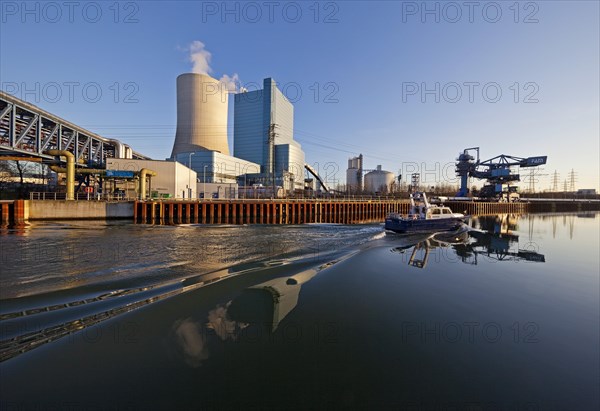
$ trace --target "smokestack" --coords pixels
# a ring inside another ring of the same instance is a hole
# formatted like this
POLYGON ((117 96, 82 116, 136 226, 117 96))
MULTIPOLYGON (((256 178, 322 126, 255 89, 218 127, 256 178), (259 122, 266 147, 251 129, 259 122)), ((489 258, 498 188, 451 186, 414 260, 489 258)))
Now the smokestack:
POLYGON ((222 82, 205 74, 187 73, 177 77, 177 127, 175 140, 171 156, 173 158, 180 153, 199 151, 216 151, 229 155, 227 136, 228 94, 222 82))

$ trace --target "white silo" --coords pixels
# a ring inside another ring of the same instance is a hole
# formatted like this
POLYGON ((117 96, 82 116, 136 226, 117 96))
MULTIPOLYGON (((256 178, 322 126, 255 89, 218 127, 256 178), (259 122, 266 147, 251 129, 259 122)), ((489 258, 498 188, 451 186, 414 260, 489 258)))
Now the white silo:
POLYGON ((363 181, 362 177, 363 171, 363 157, 361 153, 358 157, 353 157, 348 160, 348 167, 346 173, 346 187, 348 193, 357 193, 362 192, 363 188, 362 186, 363 181))
POLYGON ((378 192, 383 193, 390 192, 392 183, 394 182, 395 178, 393 173, 386 171, 381 169, 381 165, 378 165, 376 170, 370 172, 366 174, 364 179, 365 183, 365 189, 367 192, 374 193, 378 192))
POLYGON ((229 150, 227 136, 228 94, 224 84, 208 75, 192 73, 186 73, 177 77, 177 126, 176 135, 171 157, 174 158, 176 154, 197 151, 217 151, 229 156, 229 150))

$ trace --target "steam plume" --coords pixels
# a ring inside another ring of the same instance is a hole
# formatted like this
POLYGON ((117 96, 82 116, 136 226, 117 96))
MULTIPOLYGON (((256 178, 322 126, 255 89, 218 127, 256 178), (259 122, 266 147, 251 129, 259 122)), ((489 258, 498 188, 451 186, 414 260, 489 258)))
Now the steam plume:
POLYGON ((230 93, 236 93, 238 90, 238 84, 240 84, 239 76, 235 72, 231 78, 229 75, 225 74, 221 77, 219 81, 224 85, 226 91, 230 93))
POLYGON ((212 70, 210 66, 211 54, 205 47, 203 42, 195 40, 190 44, 189 49, 190 54, 189 59, 193 64, 192 71, 195 73, 208 75, 212 70))
MULTIPOLYGON (((206 48, 204 43, 198 40, 194 40, 186 50, 189 51, 189 61, 193 64, 192 71, 195 73, 208 75, 213 71, 210 65, 212 55, 206 48)), ((225 74, 218 80, 223 84, 223 88, 229 93, 234 93, 238 92, 240 81, 238 74, 236 72, 231 76, 225 74)))

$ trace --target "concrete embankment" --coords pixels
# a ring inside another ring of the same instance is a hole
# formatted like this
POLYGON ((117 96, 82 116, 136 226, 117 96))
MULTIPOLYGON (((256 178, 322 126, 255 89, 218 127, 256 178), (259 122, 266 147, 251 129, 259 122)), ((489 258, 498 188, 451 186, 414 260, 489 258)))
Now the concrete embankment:
POLYGON ((2 201, 0 204, 2 210, 1 219, 1 224, 18 224, 30 220, 59 220, 82 219, 133 219, 133 202, 77 201, 45 200, 12 200, 10 201, 2 201))
POLYGON ((28 200, 28 220, 53 220, 76 219, 114 219, 125 218, 129 219, 133 218, 133 202, 114 202, 92 201, 58 201, 28 200))

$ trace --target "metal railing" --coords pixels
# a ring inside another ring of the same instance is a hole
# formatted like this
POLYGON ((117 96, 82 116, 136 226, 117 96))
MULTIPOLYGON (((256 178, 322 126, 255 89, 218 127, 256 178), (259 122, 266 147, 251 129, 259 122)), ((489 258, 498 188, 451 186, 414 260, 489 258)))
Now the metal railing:
MULTIPOLYGON (((122 195, 114 194, 108 194, 100 195, 92 193, 75 193, 74 201, 121 201, 128 202, 137 200, 137 197, 127 197, 122 195)), ((30 192, 30 200, 49 200, 62 201, 66 200, 66 192, 30 192)))
POLYGON ((363 199, 344 198, 340 197, 336 198, 330 197, 332 198, 218 198, 194 199, 178 197, 174 197, 170 198, 149 198, 138 201, 155 202, 175 202, 198 203, 229 203, 233 202, 246 203, 272 202, 277 203, 341 203, 345 202, 350 203, 362 203, 369 204, 397 202, 400 203, 409 203, 408 199, 381 198, 363 199))

